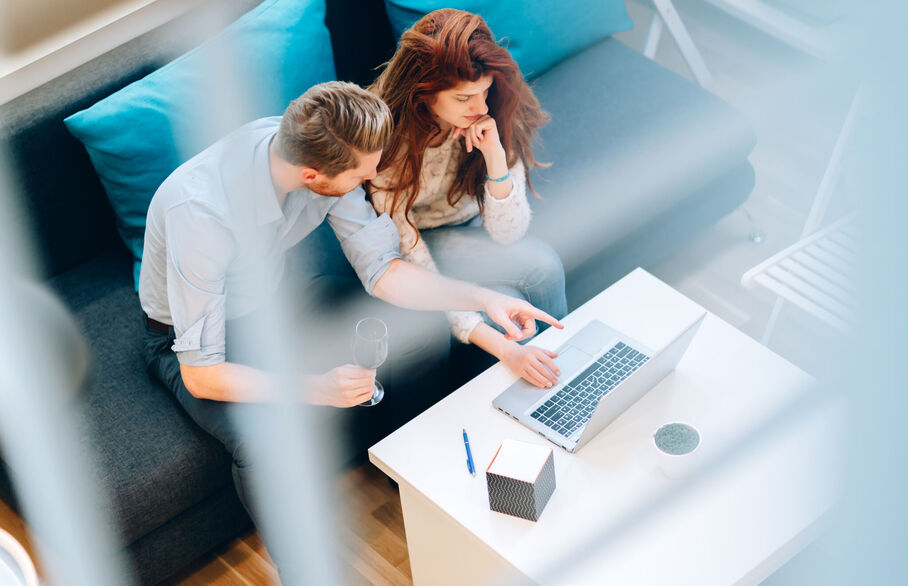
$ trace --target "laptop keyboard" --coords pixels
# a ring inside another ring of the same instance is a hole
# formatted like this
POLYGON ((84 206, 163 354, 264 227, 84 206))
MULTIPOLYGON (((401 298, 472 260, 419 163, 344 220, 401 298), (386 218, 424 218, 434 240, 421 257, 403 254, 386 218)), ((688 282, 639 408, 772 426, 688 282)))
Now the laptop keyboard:
POLYGON ((599 400, 647 361, 649 357, 623 343, 619 342, 535 410, 530 416, 563 435, 569 437, 588 422, 599 400))

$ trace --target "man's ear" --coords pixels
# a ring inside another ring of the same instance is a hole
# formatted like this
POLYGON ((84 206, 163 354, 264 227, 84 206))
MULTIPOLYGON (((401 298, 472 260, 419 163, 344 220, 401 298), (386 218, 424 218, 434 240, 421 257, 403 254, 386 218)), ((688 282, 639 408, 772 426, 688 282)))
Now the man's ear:
POLYGON ((309 167, 303 167, 300 171, 300 178, 303 183, 307 184, 311 183, 318 177, 319 173, 316 169, 309 167))

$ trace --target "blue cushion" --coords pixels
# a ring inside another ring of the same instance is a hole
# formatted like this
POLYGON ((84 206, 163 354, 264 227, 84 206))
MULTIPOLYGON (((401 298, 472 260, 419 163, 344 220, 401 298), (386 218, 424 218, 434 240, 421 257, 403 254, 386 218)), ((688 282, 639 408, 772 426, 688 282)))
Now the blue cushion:
POLYGON ((386 0, 386 7, 394 34, 399 38, 402 33, 426 13, 442 8, 455 8, 478 14, 484 18, 495 36, 504 41, 526 78, 532 78, 564 59, 612 34, 630 29, 634 26, 628 15, 624 0, 576 0, 568 3, 558 0, 386 0))
POLYGON ((117 218, 119 232, 136 259, 134 272, 137 281, 143 246, 145 221, 150 200, 163 180, 181 164, 236 127, 259 117, 281 114, 289 103, 312 85, 336 78, 329 33, 325 25, 325 0, 266 0, 203 44, 138 81, 64 120, 66 126, 85 146, 108 195, 117 218))

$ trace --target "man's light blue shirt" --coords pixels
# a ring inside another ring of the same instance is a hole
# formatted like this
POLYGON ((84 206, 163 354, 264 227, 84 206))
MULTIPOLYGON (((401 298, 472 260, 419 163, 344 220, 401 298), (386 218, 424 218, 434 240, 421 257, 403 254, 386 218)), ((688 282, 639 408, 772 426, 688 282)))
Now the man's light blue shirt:
POLYGON ((273 185, 269 161, 269 144, 279 128, 280 117, 270 117, 247 124, 180 166, 159 188, 149 206, 138 292, 143 310, 150 318, 174 326, 176 338, 173 348, 181 364, 204 367, 225 361, 226 321, 252 312, 276 293, 284 272, 285 253, 327 219, 368 294, 399 253, 398 231, 386 213, 378 218, 361 187, 341 197, 321 196, 303 188, 289 193, 281 208, 273 185))

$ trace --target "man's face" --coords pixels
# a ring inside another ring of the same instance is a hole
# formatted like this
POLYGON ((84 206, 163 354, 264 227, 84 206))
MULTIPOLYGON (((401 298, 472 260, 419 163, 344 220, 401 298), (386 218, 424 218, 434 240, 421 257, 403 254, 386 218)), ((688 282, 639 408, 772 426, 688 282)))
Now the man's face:
POLYGON ((362 184, 364 181, 373 179, 377 173, 377 167, 382 155, 382 150, 371 153, 365 153, 354 151, 359 163, 356 167, 344 171, 333 177, 329 178, 322 174, 317 174, 313 180, 307 183, 308 189, 322 196, 335 197, 343 196, 362 184))

